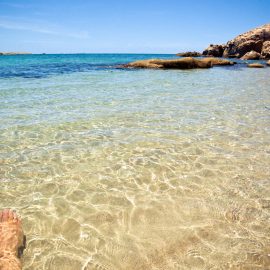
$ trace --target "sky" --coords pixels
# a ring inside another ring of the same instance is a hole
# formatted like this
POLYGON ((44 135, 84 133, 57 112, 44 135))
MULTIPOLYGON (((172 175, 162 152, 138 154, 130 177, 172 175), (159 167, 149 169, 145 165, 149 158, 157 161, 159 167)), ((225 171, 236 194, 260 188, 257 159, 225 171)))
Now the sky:
POLYGON ((201 51, 210 44, 220 44, 225 43, 239 34, 256 27, 270 22, 270 0, 165 0, 0 0, 0 51, 23 51, 35 53, 175 53, 190 50, 201 51))

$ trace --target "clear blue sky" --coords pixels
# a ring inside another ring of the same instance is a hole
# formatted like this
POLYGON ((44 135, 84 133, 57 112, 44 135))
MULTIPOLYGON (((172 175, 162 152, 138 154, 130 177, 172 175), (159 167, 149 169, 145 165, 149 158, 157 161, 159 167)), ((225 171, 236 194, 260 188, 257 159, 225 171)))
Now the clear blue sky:
POLYGON ((260 25, 270 22, 270 0, 186 0, 57 0, 0 0, 0 51, 29 51, 35 53, 63 53, 92 52, 155 53, 174 53, 187 50, 202 50, 211 43, 224 43, 239 34, 260 25))

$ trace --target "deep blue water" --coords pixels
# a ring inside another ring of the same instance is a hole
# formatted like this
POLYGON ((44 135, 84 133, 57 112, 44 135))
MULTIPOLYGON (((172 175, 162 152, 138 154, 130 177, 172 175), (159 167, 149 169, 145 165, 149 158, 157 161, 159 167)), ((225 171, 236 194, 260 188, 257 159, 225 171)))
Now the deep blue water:
MULTIPOLYGON (((85 72, 93 70, 115 69, 120 64, 124 64, 133 61, 144 59, 157 58, 168 59, 179 58, 175 55, 171 54, 44 54, 35 54, 31 55, 22 55, 0 56, 0 78, 10 78, 14 77, 33 78, 42 78, 51 75, 63 74, 75 72, 85 72)), ((239 64, 233 67, 228 67, 231 69, 242 68, 245 62, 240 60, 233 59, 233 61, 237 61, 239 64)))
POLYGON ((170 59, 175 57, 175 55, 167 54, 151 54, 153 55, 145 54, 54 54, 44 55, 34 54, 32 55, 23 55, 1 56, 0 61, 0 78, 22 77, 27 78, 40 78, 52 75, 69 73, 74 72, 84 72, 94 70, 110 69, 114 68, 118 65, 141 59, 158 58, 170 59))

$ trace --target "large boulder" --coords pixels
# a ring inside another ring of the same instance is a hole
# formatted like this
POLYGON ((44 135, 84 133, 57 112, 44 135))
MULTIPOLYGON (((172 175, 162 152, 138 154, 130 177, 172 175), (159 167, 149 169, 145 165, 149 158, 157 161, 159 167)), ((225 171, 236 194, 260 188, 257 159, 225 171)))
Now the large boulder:
POLYGON ((158 59, 141 60, 124 65, 121 67, 130 68, 144 68, 165 69, 185 69, 206 68, 210 68, 215 65, 233 65, 234 63, 228 60, 223 59, 211 58, 196 59, 191 57, 187 57, 185 58, 168 60, 158 59))
POLYGON ((177 56, 184 57, 200 57, 201 55, 201 53, 195 51, 191 52, 193 51, 187 51, 189 52, 185 52, 176 54, 177 56))
POLYGON ((210 44, 208 48, 204 50, 202 54, 205 56, 222 57, 224 50, 224 45, 216 45, 210 44))
POLYGON ((245 55, 247 52, 254 51, 260 53, 261 53, 263 46, 264 42, 266 41, 270 41, 270 24, 266 24, 264 25, 256 28, 252 30, 240 35, 228 42, 227 43, 224 50, 223 57, 228 57, 231 55, 236 55, 237 57, 241 57, 245 55))
POLYGON ((262 57, 263 58, 270 59, 270 41, 265 41, 263 44, 261 53, 262 57))
POLYGON ((243 60, 257 60, 261 58, 261 54, 257 52, 252 50, 253 51, 248 52, 243 56, 240 58, 243 60))

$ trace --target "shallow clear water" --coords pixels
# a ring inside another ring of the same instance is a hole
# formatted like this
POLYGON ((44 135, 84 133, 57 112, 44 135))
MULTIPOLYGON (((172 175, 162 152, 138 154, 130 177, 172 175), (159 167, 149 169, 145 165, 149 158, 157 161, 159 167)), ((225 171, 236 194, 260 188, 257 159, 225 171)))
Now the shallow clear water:
MULTIPOLYGON (((260 69, 249 69, 242 66, 213 68, 204 70, 127 70, 116 68, 115 65, 138 59, 157 57, 152 55, 33 55, 29 56, 5 56, 0 59, 0 208, 11 207, 21 215, 27 240, 27 248, 23 257, 24 269, 145 269, 270 269, 270 146, 270 68, 260 69)), ((171 54, 158 57, 171 58, 171 54)))

